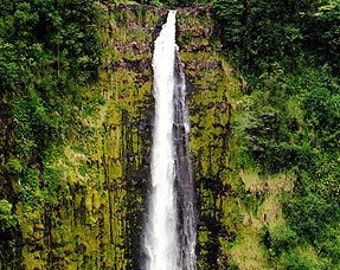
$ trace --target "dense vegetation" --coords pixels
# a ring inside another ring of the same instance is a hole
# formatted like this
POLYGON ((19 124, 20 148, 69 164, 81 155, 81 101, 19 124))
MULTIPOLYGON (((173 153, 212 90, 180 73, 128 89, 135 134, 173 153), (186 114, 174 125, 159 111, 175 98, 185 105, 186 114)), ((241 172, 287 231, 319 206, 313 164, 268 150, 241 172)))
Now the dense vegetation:
POLYGON ((1 24, 9 26, 1 29, 1 38, 7 50, 0 50, 1 97, 0 138, 0 199, 0 226, 1 230, 0 269, 132 269, 138 267, 140 258, 140 240, 148 174, 147 161, 150 137, 147 119, 150 115, 151 75, 151 51, 149 45, 153 40, 153 26, 160 21, 165 11, 140 9, 102 5, 96 1, 1 1, 1 24))
MULTIPOLYGON (((207 5, 212 1, 206 0, 136 0, 138 1, 133 1, 135 2, 144 5, 150 5, 158 7, 167 7, 171 8, 182 7, 189 7, 189 6, 197 4, 202 5, 207 5)), ((122 2, 124 3, 125 1, 119 1, 110 0, 108 1, 104 1, 102 2, 117 3, 122 2)), ((127 2, 129 2, 130 1, 126 1, 127 2)))
POLYGON ((56 1, 50 0, 20 1, 22 0, 10 1, 0 1, 0 96, 1 118, 0 123, 1 145, 0 168, 0 242, 1 267, 10 267, 19 264, 14 260, 20 260, 20 256, 16 252, 20 253, 23 243, 18 225, 18 216, 14 214, 19 202, 24 212, 29 213, 39 205, 44 205, 46 212, 45 222, 47 223, 54 204, 63 195, 58 195, 60 170, 46 168, 49 163, 77 129, 73 108, 81 105, 82 84, 95 81, 98 75, 98 67, 101 61, 99 37, 97 28, 98 14, 94 1, 56 1))
POLYGON ((296 177, 293 192, 280 194, 284 217, 287 223, 276 229, 268 227, 262 230, 262 242, 267 251, 270 263, 274 268, 281 263, 281 269, 336 269, 340 267, 340 188, 339 144, 340 136, 340 87, 339 83, 340 5, 339 1, 315 1, 217 0, 214 4, 225 52, 243 76, 242 96, 235 97, 243 104, 238 117, 236 112, 234 127, 234 134, 243 138, 238 154, 240 168, 254 170, 264 177, 281 173, 293 173, 296 177), (298 251, 309 250, 309 255, 298 251))
MULTIPOLYGON (((180 13, 178 22, 181 57, 186 65, 192 126, 192 147, 197 185, 199 217, 198 245, 199 267, 203 269, 336 269, 340 267, 340 197, 339 134, 340 130, 339 41, 340 4, 336 1, 221 0, 209 1, 146 0, 136 2, 160 7, 189 6, 197 3, 213 5, 216 20, 213 29, 211 19, 205 10, 180 13), (221 47, 218 39, 222 40, 224 57, 220 55, 221 47), (232 61, 233 69, 225 62, 232 61)), ((95 0, 2 0, 0 6, 0 268, 19 269, 97 269, 134 269, 139 266, 140 240, 148 177, 147 157, 150 149, 151 90, 152 74, 150 66, 153 27, 165 13, 151 7, 121 10, 114 5, 105 13, 95 0)), ((98 1, 113 4, 131 1, 98 1)))

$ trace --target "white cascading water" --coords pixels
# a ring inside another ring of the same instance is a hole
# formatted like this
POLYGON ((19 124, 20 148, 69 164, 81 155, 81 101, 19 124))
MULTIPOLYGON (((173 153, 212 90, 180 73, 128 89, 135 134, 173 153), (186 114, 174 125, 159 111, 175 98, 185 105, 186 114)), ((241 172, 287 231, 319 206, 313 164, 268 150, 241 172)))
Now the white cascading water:
POLYGON ((188 148, 190 124, 188 118, 188 110, 185 100, 185 81, 183 66, 178 56, 178 48, 175 42, 176 26, 176 11, 170 11, 167 20, 155 42, 155 47, 153 59, 154 81, 153 93, 155 98, 155 117, 153 135, 153 144, 151 166, 152 191, 145 233, 144 246, 146 257, 145 270, 197 270, 195 249, 196 245, 196 217, 194 209, 194 190, 190 156, 188 148))
POLYGON ((149 208, 149 217, 146 226, 147 226, 144 246, 147 257, 146 266, 146 270, 174 270, 178 269, 179 256, 177 228, 177 211, 176 196, 174 190, 175 171, 173 141, 173 129, 174 113, 173 106, 174 84, 174 69, 176 45, 175 44, 175 11, 169 11, 167 22, 163 27, 161 32, 155 43, 155 47, 153 59, 154 79, 153 93, 155 98, 155 118, 153 134, 153 145, 151 163, 151 167, 152 193, 149 208))

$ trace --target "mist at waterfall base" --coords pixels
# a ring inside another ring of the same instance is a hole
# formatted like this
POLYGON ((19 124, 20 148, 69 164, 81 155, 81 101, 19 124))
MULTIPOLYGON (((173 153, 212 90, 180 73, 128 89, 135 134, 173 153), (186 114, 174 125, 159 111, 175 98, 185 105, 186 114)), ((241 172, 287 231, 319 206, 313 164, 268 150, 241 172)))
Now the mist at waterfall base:
POLYGON ((188 147, 189 140, 190 124, 188 118, 188 110, 185 99, 185 79, 182 64, 178 55, 178 47, 175 42, 176 32, 176 11, 170 11, 167 20, 155 42, 155 47, 153 59, 154 81, 153 93, 155 98, 155 114, 151 163, 151 192, 148 213, 143 242, 145 257, 143 268, 147 270, 197 270, 195 249, 196 245, 196 216, 194 206, 194 190, 192 169, 188 147))

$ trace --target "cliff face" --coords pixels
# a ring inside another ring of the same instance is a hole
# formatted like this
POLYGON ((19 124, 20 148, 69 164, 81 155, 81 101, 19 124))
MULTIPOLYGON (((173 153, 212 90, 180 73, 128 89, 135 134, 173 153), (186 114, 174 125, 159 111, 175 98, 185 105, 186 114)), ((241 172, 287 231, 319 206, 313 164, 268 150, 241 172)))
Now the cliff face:
POLYGON ((225 61, 222 55, 220 43, 215 36, 214 23, 210 16, 210 10, 185 10, 179 13, 179 43, 181 50, 180 54, 185 66, 185 71, 188 84, 188 94, 190 113, 190 118, 192 126, 191 133, 191 150, 193 155, 197 200, 197 209, 199 214, 198 235, 198 264, 200 269, 216 269, 220 267, 227 267, 227 263, 221 255, 221 241, 228 241, 229 233, 223 223, 224 207, 222 203, 229 190, 227 180, 232 170, 232 154, 230 150, 231 126, 231 118, 232 112, 231 97, 238 87, 238 81, 232 76, 232 70, 225 61))
MULTIPOLYGON (((14 219, 18 221, 12 234, 19 237, 6 240, 8 252, 3 252, 2 266, 17 269, 139 269, 142 250, 141 241, 149 183, 149 165, 153 111, 152 83, 153 79, 151 63, 154 41, 167 14, 167 10, 148 6, 133 6, 121 5, 102 8, 102 26, 101 36, 104 50, 103 65, 100 70, 98 83, 81 89, 81 106, 69 108, 75 118, 70 139, 64 144, 50 148, 41 160, 37 160, 27 171, 27 182, 20 177, 20 166, 15 169, 16 159, 6 160, 6 147, 11 146, 11 134, 4 134, 1 144, 4 151, 3 162, 13 169, 13 174, 7 179, 8 189, 14 198, 6 197, 14 206, 14 219)), ((238 87, 238 82, 233 78, 231 69, 220 54, 221 45, 214 35, 214 27, 209 6, 179 9, 177 17, 177 37, 180 48, 180 56, 185 65, 192 130, 191 140, 199 216, 198 249, 199 266, 203 270, 227 266, 227 256, 222 254, 222 246, 233 236, 223 222, 227 209, 225 203, 226 194, 232 189, 228 180, 233 177, 233 153, 230 145, 231 95, 238 87)), ((2 131, 10 130, 11 119, 2 116, 2 131)))
MULTIPOLYGON (((22 264, 27 269, 137 269, 140 263, 141 239, 149 179, 149 163, 153 109, 151 60, 154 40, 165 17, 167 10, 140 6, 109 6, 103 13, 102 41, 104 48, 103 67, 100 72, 99 82, 94 86, 82 89, 82 107, 72 109, 77 116, 72 137, 65 147, 50 150, 49 155, 30 169, 31 182, 37 182, 35 186, 24 186, 13 177, 11 184, 15 193, 22 194, 22 188, 27 189, 26 198, 15 203, 15 212, 18 218, 21 239, 22 264)), ((217 259, 219 233, 217 211, 213 198, 216 192, 221 192, 219 177, 222 172, 219 165, 228 168, 228 160, 226 152, 230 130, 230 106, 228 96, 235 86, 228 67, 219 55, 219 43, 213 39, 213 25, 208 8, 198 7, 178 11, 178 42, 181 48, 181 57, 186 66, 192 129, 192 148, 194 159, 200 216, 199 235, 200 264, 203 269, 217 259)), ((17 268, 13 260, 4 264, 17 268)))
MULTIPOLYGON (((37 160, 28 170, 29 181, 22 181, 19 167, 8 180, 7 195, 12 188, 13 199, 7 198, 14 206, 14 216, 17 221, 16 229, 17 239, 6 239, 10 252, 3 252, 2 266, 17 269, 136 269, 140 268, 141 242, 149 182, 149 165, 153 108, 152 85, 153 80, 151 62, 154 42, 168 10, 146 6, 122 6, 108 6, 102 9, 102 21, 103 65, 100 71, 98 84, 82 88, 81 106, 69 108, 76 120, 71 127, 72 135, 65 145, 50 148, 41 160, 37 160)), ((180 48, 180 56, 185 64, 192 126, 191 146, 193 154, 199 216, 199 264, 202 269, 208 269, 216 263, 219 252, 218 238, 226 234, 219 221, 220 207, 215 200, 228 190, 221 181, 221 176, 228 173, 230 158, 228 151, 229 145, 231 108, 229 96, 237 84, 231 75, 231 70, 219 54, 220 45, 213 35, 213 25, 209 7, 181 8, 178 13, 178 41, 180 48)), ((5 154, 1 157, 6 159, 6 147, 10 146, 11 136, 4 134, 1 144, 5 154)), ((2 116, 2 132, 11 124, 11 119, 2 116)), ((10 163, 5 159, 2 163, 15 169, 16 160, 12 159, 10 163)))
POLYGON ((75 130, 68 144, 62 149, 53 149, 41 168, 32 169, 38 178, 47 183, 38 187, 35 192, 40 193, 48 192, 46 199, 29 208, 20 200, 16 206, 23 240, 22 263, 28 269, 130 269, 137 268, 139 263, 140 238, 142 230, 148 179, 148 159, 150 147, 150 126, 152 114, 152 103, 151 92, 152 76, 150 63, 153 26, 158 23, 162 14, 154 10, 146 12, 144 8, 110 7, 103 12, 102 38, 104 49, 103 67, 100 71, 98 84, 82 89, 82 105, 78 108, 73 108, 77 120, 71 128, 75 130), (50 184, 55 184, 54 190, 50 184))

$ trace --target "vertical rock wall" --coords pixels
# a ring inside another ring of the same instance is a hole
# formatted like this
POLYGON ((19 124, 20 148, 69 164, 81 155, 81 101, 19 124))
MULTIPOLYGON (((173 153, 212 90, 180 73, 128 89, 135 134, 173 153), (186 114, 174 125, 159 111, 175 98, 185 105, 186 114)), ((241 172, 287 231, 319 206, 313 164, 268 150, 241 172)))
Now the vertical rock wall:
MULTIPOLYGON (((21 248, 23 261, 22 266, 27 269, 138 269, 141 250, 140 246, 149 176, 149 163, 151 136, 151 126, 153 110, 151 59, 154 28, 161 20, 161 16, 166 14, 165 10, 148 9, 137 6, 108 6, 102 12, 102 40, 104 49, 103 66, 99 73, 100 78, 97 84, 81 89, 83 102, 79 108, 70 108, 75 116, 74 126, 70 127, 73 135, 65 146, 51 150, 41 163, 31 169, 32 181, 38 183, 34 191, 28 190, 29 197, 20 199, 16 206, 16 213, 19 218, 19 226, 22 236, 21 248)), ((18 194, 24 189, 20 181, 15 180, 12 185, 18 194)), ((19 265, 13 263, 13 269, 18 269, 19 265)))
MULTIPOLYGON (((1 185, 8 184, 8 188, 0 192, 8 195, 10 190, 18 196, 14 212, 18 219, 18 237, 16 241, 10 240, 12 252, 3 260, 2 266, 7 265, 11 269, 140 269, 141 241, 149 184, 149 165, 153 108, 151 63, 154 40, 165 18, 167 10, 148 6, 113 6, 103 7, 102 18, 103 65, 98 84, 81 89, 83 102, 80 107, 70 108, 75 120, 70 137, 65 145, 52 147, 42 160, 38 160, 26 174, 25 181, 15 174, 6 179, 0 175, 1 185), (26 186, 26 179, 31 184, 26 186)), ((209 7, 196 7, 178 10, 178 43, 180 47, 180 57, 185 64, 192 129, 191 140, 199 216, 198 249, 199 269, 216 269, 226 264, 221 255, 221 247, 233 236, 223 224, 227 210, 225 203, 230 187, 230 180, 233 176, 233 158, 229 140, 231 111, 230 96, 238 84, 231 74, 231 70, 221 56, 219 40, 214 37, 214 27, 209 7)), ((0 146, 5 149, 12 137, 1 133, 3 138, 0 142, 0 146)), ((0 126, 5 128, 12 122, 5 117, 1 117, 0 126)), ((0 156, 1 167, 5 167, 6 151, 0 156)))
POLYGON ((231 96, 238 87, 238 81, 232 76, 232 70, 225 61, 221 49, 221 45, 215 34, 216 30, 211 15, 210 7, 199 7, 183 9, 179 13, 179 37, 180 55, 185 65, 185 70, 188 86, 188 94, 192 129, 190 142, 193 159, 197 197, 197 205, 199 217, 198 232, 198 261, 199 269, 222 269, 228 265, 221 257, 221 246, 233 236, 227 229, 224 222, 224 207, 222 202, 227 200, 227 195, 230 190, 229 179, 233 177, 232 172, 234 167, 232 153, 230 145, 231 129, 231 115, 232 111, 231 96))

